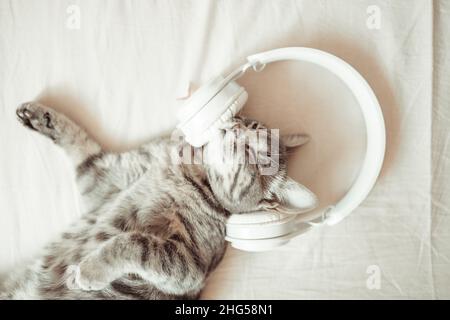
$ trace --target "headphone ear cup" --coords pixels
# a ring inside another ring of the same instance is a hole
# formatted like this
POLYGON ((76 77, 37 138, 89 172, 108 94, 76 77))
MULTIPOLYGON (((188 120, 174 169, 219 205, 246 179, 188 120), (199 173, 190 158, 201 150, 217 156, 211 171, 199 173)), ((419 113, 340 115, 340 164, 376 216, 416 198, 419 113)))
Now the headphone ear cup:
POLYGON ((224 124, 229 121, 242 109, 248 98, 248 93, 244 90, 240 92, 236 99, 235 98, 232 102, 224 112, 218 118, 211 126, 210 129, 215 129, 219 128, 224 124))
POLYGON ((202 110, 215 95, 226 85, 225 80, 222 76, 218 76, 200 87, 190 96, 177 113, 177 117, 180 125, 182 125, 186 123, 202 110))
POLYGON ((235 116, 243 107, 247 101, 248 99, 248 93, 244 90, 237 98, 233 103, 228 110, 230 110, 231 114, 231 117, 235 116))
POLYGON ((205 144, 210 140, 217 130, 225 126, 227 122, 228 122, 242 109, 248 98, 248 94, 244 89, 235 100, 215 122, 211 124, 209 128, 202 134, 202 140, 205 144))
POLYGON ((235 239, 241 239, 252 240, 269 238, 273 238, 285 235, 295 231, 297 227, 294 222, 297 218, 296 216, 282 213, 263 211, 259 211, 242 214, 232 214, 228 220, 226 225, 227 237, 235 239))
POLYGON ((185 121, 180 123, 178 127, 180 128, 185 135, 185 138, 187 142, 195 147, 199 147, 207 143, 212 137, 216 130, 222 126, 241 110, 248 98, 248 94, 243 87, 239 86, 236 82, 232 81, 227 84, 205 104, 202 108, 198 108, 198 111, 185 121))

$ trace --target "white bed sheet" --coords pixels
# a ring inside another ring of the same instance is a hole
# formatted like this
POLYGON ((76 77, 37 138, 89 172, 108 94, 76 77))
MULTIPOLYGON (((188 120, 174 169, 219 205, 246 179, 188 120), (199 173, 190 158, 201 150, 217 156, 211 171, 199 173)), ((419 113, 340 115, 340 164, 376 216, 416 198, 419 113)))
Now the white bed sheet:
MULTIPOLYGON (((238 65, 249 54, 284 46, 305 46, 318 48, 337 55, 352 64, 371 84, 382 106, 388 133, 386 161, 379 181, 365 202, 350 216, 338 225, 314 230, 271 252, 255 254, 229 249, 223 262, 210 278, 202 298, 259 299, 450 298, 450 183, 449 137, 450 111, 448 94, 449 80, 449 42, 444 35, 449 26, 449 2, 423 0, 381 1, 259 1, 126 1, 48 0, 42 1, 0 0, 0 272, 5 272, 33 256, 42 246, 79 216, 79 202, 70 164, 63 153, 48 140, 21 127, 15 117, 15 108, 22 102, 38 98, 81 122, 103 145, 116 150, 127 148, 172 129, 176 123, 175 114, 181 103, 174 98, 184 93, 189 82, 197 85, 238 65), (375 5, 380 9, 381 23, 379 31, 366 27, 369 5, 375 5), (80 30, 67 28, 68 7, 74 4, 81 10, 80 30), (373 281, 378 270, 380 277, 379 287, 373 281)), ((293 176, 318 193, 323 206, 344 194, 358 169, 364 147, 364 133, 359 112, 351 96, 336 79, 312 66, 281 63, 269 67, 258 76, 249 73, 240 82, 248 88, 250 99, 244 112, 286 131, 306 131, 314 140, 291 159, 289 169, 293 176)))

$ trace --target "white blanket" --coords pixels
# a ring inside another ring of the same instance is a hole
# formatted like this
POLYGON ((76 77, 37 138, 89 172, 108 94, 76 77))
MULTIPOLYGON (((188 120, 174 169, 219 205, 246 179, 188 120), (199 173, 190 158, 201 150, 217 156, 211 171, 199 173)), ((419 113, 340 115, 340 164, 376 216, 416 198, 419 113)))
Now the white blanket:
MULTIPOLYGON (((252 254, 229 249, 224 260, 208 281, 202 298, 282 299, 349 298, 450 298, 450 172, 449 41, 445 34, 449 28, 449 2, 424 0, 304 1, 237 0, 227 1, 172 1, 0 0, 0 272, 6 272, 28 259, 79 216, 79 199, 69 161, 50 141, 24 128, 16 121, 15 110, 20 103, 38 98, 82 123, 103 145, 117 150, 136 145, 154 136, 170 131, 176 124, 175 114, 182 103, 175 98, 185 95, 189 84, 195 86, 242 63, 248 54, 285 46, 306 46, 325 50, 342 58, 359 70, 373 88, 382 106, 387 128, 387 154, 381 177, 366 201, 339 225, 314 230, 271 252, 252 254)), ((259 74, 250 73, 239 81, 248 89, 250 99, 243 112, 287 132, 308 132, 313 141, 294 155, 289 164, 291 174, 318 194, 323 207, 334 201, 345 192, 358 170, 364 148, 364 129, 358 109, 351 95, 334 77, 315 67, 298 63, 280 63, 269 66, 259 74)))

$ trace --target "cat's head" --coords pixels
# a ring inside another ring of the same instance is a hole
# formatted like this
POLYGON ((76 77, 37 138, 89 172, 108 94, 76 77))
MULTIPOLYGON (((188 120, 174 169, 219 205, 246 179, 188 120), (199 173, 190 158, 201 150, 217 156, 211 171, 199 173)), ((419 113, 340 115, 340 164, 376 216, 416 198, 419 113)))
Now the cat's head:
POLYGON ((215 195, 225 208, 232 213, 240 213, 261 210, 275 211, 285 213, 300 213, 314 208, 317 204, 317 197, 304 186, 287 176, 287 155, 290 150, 299 146, 308 141, 307 136, 298 134, 280 137, 277 130, 269 130, 260 122, 240 117, 236 117, 213 138, 204 148, 206 172, 212 189, 215 195))

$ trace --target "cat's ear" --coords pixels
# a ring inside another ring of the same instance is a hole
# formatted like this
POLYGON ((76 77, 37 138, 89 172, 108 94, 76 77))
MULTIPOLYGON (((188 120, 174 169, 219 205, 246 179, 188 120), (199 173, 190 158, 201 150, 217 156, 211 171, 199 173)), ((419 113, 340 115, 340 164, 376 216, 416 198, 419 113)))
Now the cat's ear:
POLYGON ((313 209, 317 206, 318 202, 317 198, 314 193, 299 183, 288 177, 284 182, 279 185, 275 191, 276 199, 264 200, 261 203, 261 209, 271 211, 290 214, 296 214, 308 211, 313 209))
POLYGON ((287 149, 291 149, 299 147, 309 142, 310 138, 308 135, 304 134, 290 134, 286 135, 281 135, 281 140, 283 144, 287 149))

